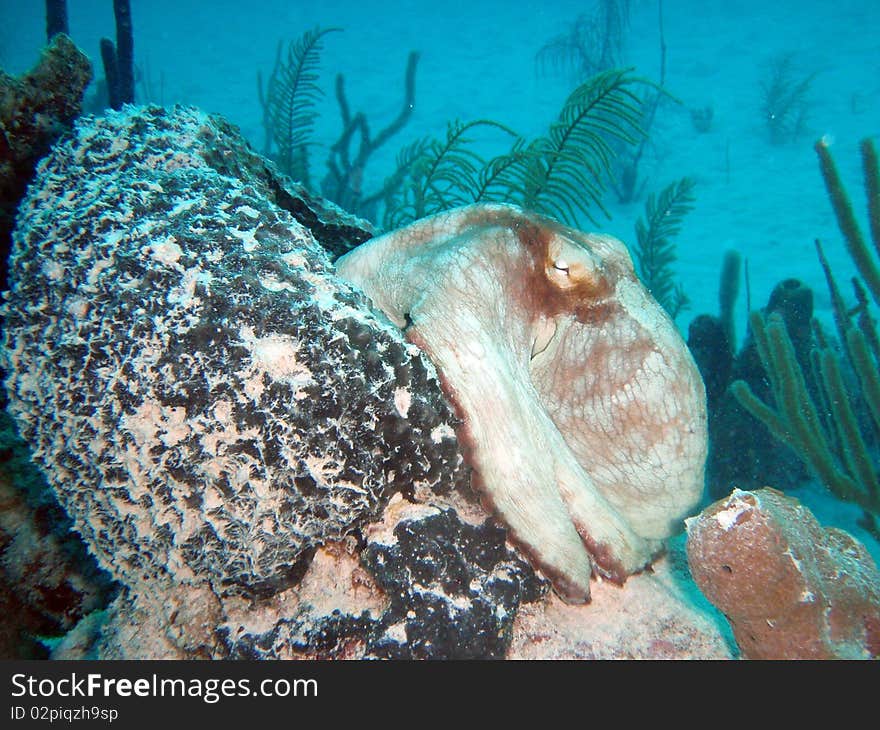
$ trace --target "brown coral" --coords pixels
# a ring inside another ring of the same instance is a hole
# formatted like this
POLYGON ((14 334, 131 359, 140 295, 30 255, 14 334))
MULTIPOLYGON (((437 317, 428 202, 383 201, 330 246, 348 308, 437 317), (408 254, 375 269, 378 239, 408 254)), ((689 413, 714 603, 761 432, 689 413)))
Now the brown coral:
POLYGON ((91 561, 87 560, 73 536, 62 534, 46 515, 52 508, 46 505, 35 507, 29 503, 21 489, 16 488, 6 473, 0 470, 0 607, 10 607, 0 631, 0 658, 21 658, 20 633, 49 635, 68 630, 86 614, 104 605, 111 588, 106 576, 97 571, 91 561))
POLYGON ((39 64, 18 80, 0 70, 0 257, 3 261, 0 283, 5 289, 6 275, 6 259, 9 249, 9 238, 16 207, 33 175, 37 162, 48 152, 50 147, 80 114, 83 94, 92 77, 92 68, 88 59, 65 34, 58 34, 44 51, 39 64))
POLYGON ((687 522, 687 556, 692 575, 704 595, 727 616, 744 659, 844 659, 880 657, 880 573, 864 546, 843 530, 822 527, 805 506, 775 490, 766 488, 751 492, 737 490, 687 522))

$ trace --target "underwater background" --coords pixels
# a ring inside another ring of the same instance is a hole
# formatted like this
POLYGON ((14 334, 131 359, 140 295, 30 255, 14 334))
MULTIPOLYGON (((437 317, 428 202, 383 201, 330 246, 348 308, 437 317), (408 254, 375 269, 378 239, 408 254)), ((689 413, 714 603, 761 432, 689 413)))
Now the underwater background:
MULTIPOLYGON (((853 299, 848 280, 855 274, 822 179, 814 143, 821 138, 830 149, 861 225, 866 223, 860 141, 880 134, 880 13, 874 0, 841 0, 837 2, 634 0, 626 3, 453 0, 437 3, 396 0, 347 2, 133 0, 135 102, 192 105, 236 124, 258 153, 278 154, 267 133, 263 92, 279 53, 314 28, 339 29, 322 36, 315 82, 323 94, 314 98, 308 157, 311 187, 320 195, 329 156, 343 126, 334 84, 341 73, 350 110, 364 112, 374 136, 396 120, 405 101, 405 72, 411 51, 419 53, 414 75, 414 103, 404 124, 370 155, 358 184, 366 191, 378 190, 395 170, 401 151, 425 138, 444 139, 451 121, 494 120, 528 140, 546 133, 573 89, 588 78, 583 64, 590 36, 578 34, 578 18, 595 19, 603 6, 626 7, 613 53, 615 65, 664 88, 647 123, 631 190, 609 185, 598 204, 569 222, 584 230, 611 233, 633 248, 648 199, 686 177, 693 182, 692 197, 673 234, 674 256, 668 267, 688 302, 674 318, 685 339, 695 316, 719 313, 719 281, 726 252, 736 251, 746 267, 734 306, 735 352, 745 343, 749 311, 763 307, 779 282, 794 278, 813 291, 813 314, 830 333, 834 331, 833 307, 814 242, 818 238, 847 301, 853 299)), ((0 67, 16 76, 34 65, 45 42, 45 3, 35 0, 0 0, 0 67)), ((68 7, 71 39, 91 57, 96 77, 86 94, 85 111, 101 107, 97 89, 102 76, 99 40, 116 32, 110 0, 70 0, 68 7)), ((858 538, 880 564, 880 540, 862 525, 862 509, 835 497, 809 477, 786 491, 810 507, 822 524, 842 527, 858 538)), ((512 137, 502 130, 483 126, 473 131, 471 149, 485 159, 507 152, 512 137)))

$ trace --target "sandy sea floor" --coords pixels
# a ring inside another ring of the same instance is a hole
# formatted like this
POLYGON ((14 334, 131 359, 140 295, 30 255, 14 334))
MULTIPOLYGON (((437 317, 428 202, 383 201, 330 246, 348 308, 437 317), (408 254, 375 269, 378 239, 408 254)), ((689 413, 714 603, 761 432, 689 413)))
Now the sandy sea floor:
MULTIPOLYGON (((649 194, 686 175, 696 179, 696 202, 679 235, 677 273, 692 304, 676 321, 684 333, 696 313, 716 313, 719 269, 725 250, 736 249, 748 261, 752 307, 762 306, 776 282, 795 276, 813 288, 818 316, 830 322, 829 298, 812 242, 820 237, 842 286, 853 272, 822 184, 812 143, 821 137, 828 139, 862 221, 865 208, 858 149, 860 139, 880 133, 880 16, 873 0, 801 1, 664 0, 666 88, 681 102, 662 105, 652 130, 652 142, 641 168, 649 194), (815 74, 809 90, 809 114, 803 134, 786 144, 771 145, 761 110, 761 83, 773 58, 791 52, 797 78, 815 74), (712 106, 712 128, 703 134, 695 130, 689 110, 712 106)), ((184 0, 133 0, 136 62, 150 78, 155 102, 192 104, 223 115, 239 126, 259 150, 263 145, 262 111, 257 96, 256 73, 269 74, 279 40, 289 41, 317 25, 345 29, 327 38, 320 83, 328 94, 319 106, 312 176, 321 179, 328 147, 340 133, 339 113, 332 92, 335 73, 344 73, 351 107, 367 113, 374 132, 394 118, 402 101, 404 64, 411 48, 420 51, 415 111, 407 127, 372 157, 365 187, 378 186, 391 171, 399 148, 424 135, 442 136, 450 119, 494 118, 530 138, 545 132, 574 84, 565 74, 536 74, 535 53, 546 42, 591 6, 588 1, 450 0, 440 3, 401 0, 311 3, 282 0, 191 2, 184 0)), ((0 65, 16 74, 33 65, 46 36, 42 1, 0 0, 0 65)), ((657 0, 632 0, 626 57, 641 75, 658 81, 661 67, 657 0)), ((99 37, 115 37, 111 0, 69 0, 71 35, 99 66, 99 37)), ((820 487, 806 487, 795 493, 824 521, 846 527, 863 540, 880 561, 880 545, 854 524, 860 511, 827 496, 820 487)), ((597 216, 600 228, 633 243, 635 221, 644 213, 644 199, 622 206, 611 193, 606 198, 612 220, 597 216)), ((737 322, 739 333, 745 332, 745 297, 740 295, 737 322)), ((487 154, 505 152, 504 142, 484 147, 487 154)))

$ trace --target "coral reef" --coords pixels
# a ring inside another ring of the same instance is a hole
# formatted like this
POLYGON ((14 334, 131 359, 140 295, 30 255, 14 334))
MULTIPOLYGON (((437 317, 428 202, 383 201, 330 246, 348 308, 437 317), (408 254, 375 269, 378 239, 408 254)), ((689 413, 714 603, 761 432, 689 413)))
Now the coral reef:
POLYGON ((536 601, 546 593, 546 584, 505 543, 504 531, 482 517, 482 523, 468 524, 458 517, 474 509, 410 502, 396 495, 389 503, 380 521, 364 525, 357 535, 319 547, 296 587, 247 601, 232 596, 221 599, 209 592, 171 589, 158 600, 140 585, 118 597, 81 646, 66 647, 55 654, 57 658, 73 658, 85 650, 105 658, 182 658, 196 656, 239 659, 464 658, 503 658, 511 643, 513 623, 521 603, 536 601))
MULTIPOLYGON (((370 310, 366 298, 337 277, 319 237, 338 251, 346 234, 370 235, 329 205, 305 197, 248 147, 234 128, 194 109, 130 108, 85 120, 45 159, 23 205, 15 238, 3 363, 8 370, 9 408, 55 493, 98 562, 122 585, 109 607, 86 614, 52 655, 59 658, 85 657, 497 657, 535 650, 557 609, 531 611, 527 626, 517 632, 517 617, 525 606, 549 601, 546 583, 506 539, 508 532, 479 507, 454 433, 459 422, 443 397, 433 366, 388 320, 370 310), (291 210, 315 222, 315 235, 298 223, 291 210)), ((591 237, 592 254, 565 237, 581 234, 554 228, 553 251, 582 285, 591 270, 609 284, 618 243, 591 237)), ((631 648, 642 656, 717 651, 711 627, 695 615, 658 608, 658 615, 679 617, 676 643, 631 648)), ((524 353, 546 376, 573 323, 560 320, 557 337, 545 326, 524 353)), ((662 492, 662 509, 671 509, 653 526, 665 534, 692 499, 687 473, 662 492)), ((585 316, 616 308, 598 300, 578 310, 585 316)), ((590 620, 586 608, 566 619, 568 627, 590 620)), ((640 399, 627 413, 651 412, 650 403, 640 399)), ((579 445, 597 465, 596 442, 579 445)), ((617 625, 638 620, 634 604, 617 625)), ((658 607, 678 600, 660 590, 658 607)))
POLYGON ((459 431, 488 501, 510 528, 514 537, 550 577, 562 598, 574 602, 587 600, 592 570, 619 581, 645 566, 701 497, 706 449, 705 394, 699 374, 673 323, 637 280, 625 245, 612 237, 576 232, 512 206, 476 205, 439 214, 367 242, 336 262, 340 275, 363 288, 377 306, 429 355, 464 421, 459 431))
MULTIPOLYGON (((78 123, 73 136, 53 150, 24 204, 16 239, 4 364, 10 368, 10 407, 56 492, 95 556, 124 586, 108 609, 88 614, 52 655, 56 657, 501 657, 508 651, 518 606, 546 594, 545 584, 505 541, 505 531, 460 496, 452 511, 441 495, 468 483, 452 430, 456 422, 442 398, 430 364, 390 326, 369 313, 365 299, 332 275, 327 255, 308 231, 274 201, 308 206, 229 126, 193 110, 129 109, 78 123), (396 498, 382 511, 395 489, 424 505, 396 498)), ((311 216, 319 233, 354 230, 332 220, 326 204, 311 216)))
POLYGON ((195 656, 238 659, 523 658, 730 658, 734 644, 723 618, 696 592, 682 591, 688 584, 683 537, 676 539, 669 554, 659 560, 652 571, 630 577, 625 590, 609 582, 596 582, 590 606, 564 605, 504 540, 504 531, 487 519, 488 515, 457 491, 442 496, 418 489, 414 502, 393 497, 379 522, 367 524, 356 535, 318 548, 304 577, 294 588, 258 600, 222 599, 193 591, 163 595, 163 603, 128 590, 105 611, 89 615, 53 652, 53 659, 176 657, 195 656), (188 652, 180 648, 202 628, 202 645, 188 652))
POLYGON ((767 488, 751 492, 735 490, 729 497, 710 506, 697 517, 687 520, 687 553, 691 574, 706 597, 727 616, 744 659, 859 659, 880 657, 880 573, 864 546, 846 532, 833 528, 822 528, 807 507, 775 490, 767 488))
POLYGON ((89 60, 65 34, 57 34, 43 52, 39 63, 25 75, 17 79, 0 71, 0 289, 6 289, 7 273, 7 261, 15 212, 40 158, 46 154, 51 146, 80 114, 84 90, 92 78, 92 69, 89 60))
POLYGON ((382 522, 371 524, 364 531, 365 546, 358 551, 337 546, 322 549, 297 592, 298 610, 274 626, 268 634, 256 633, 255 622, 246 615, 239 616, 240 624, 227 623, 223 630, 229 641, 233 658, 263 658, 270 646, 303 658, 337 658, 347 656, 399 659, 427 659, 504 658, 511 642, 513 624, 521 603, 536 602, 546 591, 546 584, 535 575, 531 568, 505 545, 505 531, 487 520, 475 525, 462 522, 455 509, 406 502, 397 496, 388 507, 382 522))

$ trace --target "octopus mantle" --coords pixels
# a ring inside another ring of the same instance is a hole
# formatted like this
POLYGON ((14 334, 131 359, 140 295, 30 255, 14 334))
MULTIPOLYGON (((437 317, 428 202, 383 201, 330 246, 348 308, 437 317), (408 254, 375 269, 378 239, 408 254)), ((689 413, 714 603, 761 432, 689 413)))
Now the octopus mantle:
POLYGON ((647 565, 701 497, 707 444, 705 392, 697 369, 676 327, 636 277, 626 247, 614 238, 571 230, 511 206, 475 205, 443 213, 369 241, 337 261, 337 273, 361 288, 432 360, 463 422, 458 431, 487 502, 510 528, 515 539, 552 581, 557 592, 570 603, 587 601, 593 571, 619 582, 647 565))

